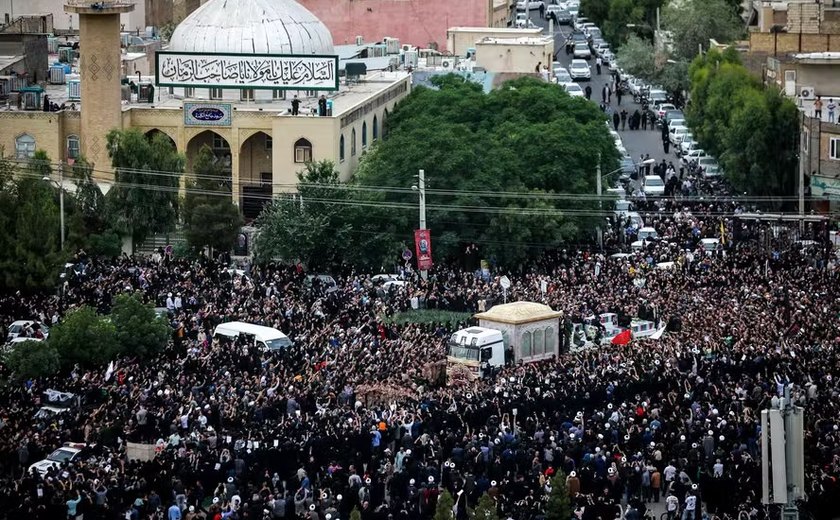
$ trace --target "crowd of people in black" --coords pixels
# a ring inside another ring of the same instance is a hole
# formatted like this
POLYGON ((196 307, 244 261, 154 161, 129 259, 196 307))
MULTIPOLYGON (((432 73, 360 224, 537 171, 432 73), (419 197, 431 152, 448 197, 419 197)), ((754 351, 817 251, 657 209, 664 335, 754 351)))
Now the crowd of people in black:
MULTIPOLYGON (((154 359, 121 358, 111 367, 78 368, 51 378, 13 383, 4 367, 0 400, 0 519, 273 519, 346 520, 357 507, 363 520, 430 519, 443 489, 457 499, 452 515, 463 520, 485 492, 493 499, 502 518, 543 519, 554 475, 562 471, 578 518, 587 519, 640 518, 653 505, 685 520, 749 511, 761 518, 759 411, 777 403, 786 388, 805 411, 807 499, 802 508, 818 518, 829 518, 839 494, 840 360, 840 273, 836 258, 823 242, 809 248, 737 244, 732 203, 683 203, 643 202, 641 212, 663 239, 616 258, 589 251, 556 251, 511 272, 487 273, 437 265, 426 280, 406 272, 407 285, 386 290, 369 275, 351 270, 335 274, 337 289, 308 282, 300 268, 273 264, 233 270, 223 261, 174 259, 164 255, 104 260, 80 255, 60 295, 11 295, 0 300, 2 322, 31 318, 49 325, 81 303, 107 314, 115 294, 137 290, 151 304, 169 309, 172 345, 154 359), (471 312, 501 299, 500 274, 511 278, 507 299, 542 302, 563 313, 567 327, 589 315, 613 311, 623 320, 643 314, 660 323, 681 322, 659 338, 578 350, 570 340, 556 360, 505 367, 499 374, 455 387, 430 376, 429 367, 444 360, 453 324, 392 324, 387 317, 416 305, 471 312), (217 324, 237 320, 274 327, 288 334, 295 345, 278 352, 266 352, 245 341, 230 341, 212 336, 217 324), (64 414, 34 418, 47 388, 82 396, 81 405, 64 414), (89 446, 70 462, 42 473, 28 468, 68 441, 89 446), (155 457, 145 462, 127 456, 127 443, 154 444, 155 457), (700 238, 722 236, 720 248, 704 250, 700 238)), ((626 248, 637 228, 630 222, 607 233, 607 247, 626 248)))

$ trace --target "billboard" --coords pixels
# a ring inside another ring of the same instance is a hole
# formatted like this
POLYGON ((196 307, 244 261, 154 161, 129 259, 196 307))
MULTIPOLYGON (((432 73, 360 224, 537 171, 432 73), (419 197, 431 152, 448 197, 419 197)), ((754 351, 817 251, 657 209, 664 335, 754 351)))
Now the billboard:
POLYGON ((426 271, 432 267, 432 252, 431 245, 430 230, 426 229, 415 230, 415 241, 417 264, 418 271, 426 271))
POLYGON ((201 53, 165 51, 157 51, 155 68, 156 84, 161 87, 295 90, 310 90, 331 91, 338 90, 338 55, 292 55, 201 53))

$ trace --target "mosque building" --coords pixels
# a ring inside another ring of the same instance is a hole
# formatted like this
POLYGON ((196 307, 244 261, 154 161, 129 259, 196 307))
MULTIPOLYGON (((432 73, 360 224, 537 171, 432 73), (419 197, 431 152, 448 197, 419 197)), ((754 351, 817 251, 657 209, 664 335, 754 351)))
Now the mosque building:
MULTIPOLYGON (((350 177, 365 150, 381 137, 384 125, 395 104, 411 91, 410 73, 399 70, 367 70, 363 63, 340 62, 329 30, 318 18, 294 0, 209 0, 179 24, 164 51, 158 51, 153 78, 140 78, 137 94, 127 94, 126 82, 139 80, 121 72, 120 17, 135 7, 129 0, 66 0, 65 11, 78 15, 80 36, 78 69, 80 89, 75 99, 62 84, 34 93, 64 107, 57 111, 27 110, 25 104, 0 106, 0 144, 7 154, 24 160, 38 149, 44 149, 54 161, 70 162, 81 154, 93 163, 98 179, 106 184, 113 179, 104 139, 112 128, 136 128, 149 135, 159 132, 169 137, 176 148, 187 157, 187 172, 200 147, 209 145, 229 173, 235 199, 248 217, 257 214, 267 195, 294 190, 299 172, 307 161, 332 160, 344 181, 350 177)), ((33 105, 40 108, 44 99, 37 99, 33 105)))

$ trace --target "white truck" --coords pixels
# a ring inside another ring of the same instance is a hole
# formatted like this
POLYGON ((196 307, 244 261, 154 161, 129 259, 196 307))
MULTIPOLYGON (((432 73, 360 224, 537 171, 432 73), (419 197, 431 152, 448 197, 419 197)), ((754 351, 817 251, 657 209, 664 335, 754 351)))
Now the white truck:
POLYGON ((456 332, 451 336, 448 344, 447 367, 447 375, 450 380, 459 373, 467 372, 470 379, 480 378, 489 375, 491 371, 497 370, 504 366, 506 361, 505 354, 505 347, 503 335, 499 330, 474 326, 456 332))

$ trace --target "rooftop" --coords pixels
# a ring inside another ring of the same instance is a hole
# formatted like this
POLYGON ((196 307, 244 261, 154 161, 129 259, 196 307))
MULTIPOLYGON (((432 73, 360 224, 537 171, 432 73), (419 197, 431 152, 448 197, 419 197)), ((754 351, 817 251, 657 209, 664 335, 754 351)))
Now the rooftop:
POLYGON ((806 53, 794 54, 793 58, 798 61, 803 63, 826 64, 840 64, 840 52, 814 52, 812 53, 806 53))
POLYGON ((510 324, 521 324, 551 319, 556 319, 560 317, 562 313, 553 310, 548 305, 532 302, 519 301, 511 303, 496 305, 486 312, 477 313, 474 317, 478 319, 510 324))
POLYGON ((476 44, 491 45, 545 45, 553 42, 551 37, 528 37, 508 38, 486 37, 476 42, 476 44))
POLYGON ((518 34, 539 34, 542 32, 542 28, 538 27, 530 28, 501 28, 479 27, 451 27, 448 32, 467 32, 486 33, 490 32, 494 33, 515 35, 518 34))

